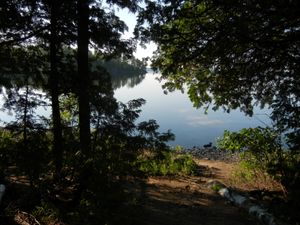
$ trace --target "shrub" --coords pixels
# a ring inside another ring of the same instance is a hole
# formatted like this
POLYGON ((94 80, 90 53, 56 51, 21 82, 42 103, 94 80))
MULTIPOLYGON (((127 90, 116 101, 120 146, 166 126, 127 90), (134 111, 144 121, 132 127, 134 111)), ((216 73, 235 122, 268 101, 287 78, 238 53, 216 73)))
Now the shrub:
POLYGON ((60 218, 59 211, 55 206, 47 202, 43 201, 42 201, 40 206, 35 206, 37 207, 33 210, 32 215, 39 221, 43 224, 59 224, 59 219, 57 218, 60 218))
POLYGON ((241 162, 240 167, 245 179, 250 180, 256 177, 253 175, 260 173, 266 173, 274 179, 282 183, 286 187, 291 187, 299 184, 300 177, 299 173, 300 169, 300 158, 296 153, 282 147, 283 145, 281 136, 275 129, 258 127, 256 128, 245 128, 238 132, 233 132, 225 131, 223 137, 218 142, 218 146, 219 148, 237 152, 240 152, 241 158, 241 162))
POLYGON ((8 166, 8 165, 11 160, 11 155, 13 148, 13 141, 12 134, 8 131, 4 129, 0 128, 0 183, 4 178, 4 171, 8 166))
POLYGON ((138 161, 136 163, 141 171, 148 175, 164 175, 162 176, 171 175, 177 175, 181 174, 190 175, 195 173, 196 165, 191 155, 185 154, 179 154, 172 150, 168 150, 170 151, 163 151, 161 155, 161 156, 158 157, 157 155, 150 158, 148 157, 140 157, 138 161))

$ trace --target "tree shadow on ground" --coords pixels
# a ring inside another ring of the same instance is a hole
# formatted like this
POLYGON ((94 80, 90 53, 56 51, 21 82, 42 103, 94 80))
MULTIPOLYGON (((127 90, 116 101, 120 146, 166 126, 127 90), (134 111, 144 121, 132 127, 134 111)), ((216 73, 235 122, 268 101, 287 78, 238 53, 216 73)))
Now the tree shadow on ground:
POLYGON ((124 224, 137 225, 165 225, 169 224, 176 225, 197 225, 201 224, 206 225, 238 225, 243 224, 248 225, 258 224, 254 219, 249 217, 246 213, 231 205, 226 203, 224 199, 217 195, 212 191, 204 187, 204 185, 195 183, 192 179, 172 178, 159 178, 150 178, 143 183, 139 182, 139 192, 136 193, 139 198, 135 204, 127 205, 121 209, 119 215, 124 224))

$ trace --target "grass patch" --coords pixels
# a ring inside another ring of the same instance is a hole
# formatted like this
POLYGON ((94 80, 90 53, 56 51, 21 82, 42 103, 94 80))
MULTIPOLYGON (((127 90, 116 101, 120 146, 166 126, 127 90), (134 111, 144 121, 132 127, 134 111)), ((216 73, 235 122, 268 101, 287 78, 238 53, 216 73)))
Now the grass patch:
POLYGON ((283 187, 280 182, 277 181, 271 176, 263 169, 253 163, 251 163, 243 160, 239 162, 231 175, 230 181, 231 185, 236 186, 242 189, 249 190, 283 190, 283 187))
POLYGON ((55 206, 49 203, 42 201, 40 206, 36 206, 35 210, 33 210, 32 214, 37 220, 41 222, 41 224, 59 224, 59 220, 60 216, 59 211, 55 206))

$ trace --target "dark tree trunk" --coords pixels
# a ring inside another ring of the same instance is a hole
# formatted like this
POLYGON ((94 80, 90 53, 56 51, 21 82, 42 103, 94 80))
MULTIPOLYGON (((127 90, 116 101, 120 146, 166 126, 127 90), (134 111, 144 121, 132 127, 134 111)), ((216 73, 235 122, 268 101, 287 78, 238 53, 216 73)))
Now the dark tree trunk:
POLYGON ((28 78, 27 81, 26 85, 25 100, 24 105, 23 122, 23 143, 25 151, 28 151, 28 143, 27 136, 28 120, 28 101, 29 93, 29 89, 28 78))
POLYGON ((80 141, 81 149, 84 155, 88 156, 90 152, 91 135, 90 128, 90 115, 89 94, 88 90, 89 86, 89 79, 88 56, 88 49, 89 37, 88 33, 89 11, 89 5, 88 0, 78 0, 78 38, 77 42, 78 46, 78 90, 79 112, 79 119, 80 137, 80 141))
POLYGON ((58 80, 59 78, 57 68, 57 55, 58 51, 57 50, 59 45, 57 35, 58 30, 57 29, 57 20, 59 8, 59 1, 52 0, 51 9, 51 23, 50 54, 50 62, 51 66, 50 70, 50 90, 52 105, 53 132, 54 140, 52 152, 53 152, 56 170, 56 175, 59 176, 62 166, 62 155, 63 150, 62 145, 62 130, 60 112, 59 99, 58 80))
MULTIPOLYGON (((26 89, 24 103, 23 120, 23 149, 26 153, 27 155, 29 150, 28 145, 28 138, 27 131, 29 123, 28 118, 29 99, 29 91, 28 76, 27 78, 26 85, 26 89)), ((33 188, 34 186, 32 174, 30 171, 29 174, 30 187, 33 188)))
MULTIPOLYGON (((77 58, 78 62, 78 70, 77 79, 78 85, 77 92, 79 107, 79 118, 80 140, 80 147, 83 154, 83 159, 87 159, 90 155, 91 136, 90 127, 90 115, 89 94, 88 90, 89 86, 89 79, 88 56, 88 49, 89 37, 88 32, 89 10, 89 5, 88 0, 77 0, 78 20, 78 37, 77 41, 78 49, 78 54, 77 58)), ((80 174, 78 178, 79 184, 75 193, 73 199, 76 204, 79 204, 81 197, 82 192, 86 189, 86 179, 89 174, 89 170, 87 166, 83 164, 83 166, 80 170, 80 174)))

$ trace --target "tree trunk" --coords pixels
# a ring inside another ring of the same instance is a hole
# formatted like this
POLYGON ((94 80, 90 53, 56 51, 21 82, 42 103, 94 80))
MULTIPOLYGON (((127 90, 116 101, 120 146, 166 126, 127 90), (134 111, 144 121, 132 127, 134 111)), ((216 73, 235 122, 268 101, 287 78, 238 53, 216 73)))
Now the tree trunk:
MULTIPOLYGON (((91 137, 90 126, 90 115, 89 94, 88 90, 89 86, 89 80, 88 57, 88 49, 89 37, 88 32, 89 10, 89 5, 88 0, 77 0, 78 20, 78 40, 77 38, 78 51, 77 56, 78 66, 77 83, 78 81, 77 92, 79 108, 79 118, 80 140, 80 146, 83 156, 83 160, 89 158, 90 154, 91 137)), ((82 192, 86 189, 86 179, 89 173, 88 167, 84 163, 80 169, 78 180, 79 184, 73 198, 75 204, 79 204, 81 197, 82 192)))
POLYGON ((59 1, 52 0, 51 11, 51 23, 50 54, 50 62, 51 66, 50 70, 50 91, 52 104, 53 134, 54 138, 52 150, 54 157, 55 164, 56 170, 56 175, 59 176, 62 166, 62 155, 63 150, 62 145, 62 130, 60 113, 59 100, 58 79, 59 79, 58 75, 57 66, 57 49, 58 45, 57 30, 57 21, 59 6, 58 7, 59 1))
POLYGON ((28 151, 28 144, 27 135, 28 119, 27 117, 28 113, 28 102, 29 88, 28 79, 27 77, 26 87, 24 107, 23 116, 23 143, 25 151, 28 151))
POLYGON ((88 56, 88 51, 89 37, 88 33, 89 11, 89 5, 88 0, 78 0, 78 38, 77 42, 78 46, 78 84, 79 82, 78 89, 79 113, 80 142, 81 149, 85 157, 89 156, 90 150, 91 137, 90 126, 90 115, 89 94, 88 90, 89 86, 89 79, 88 56))

